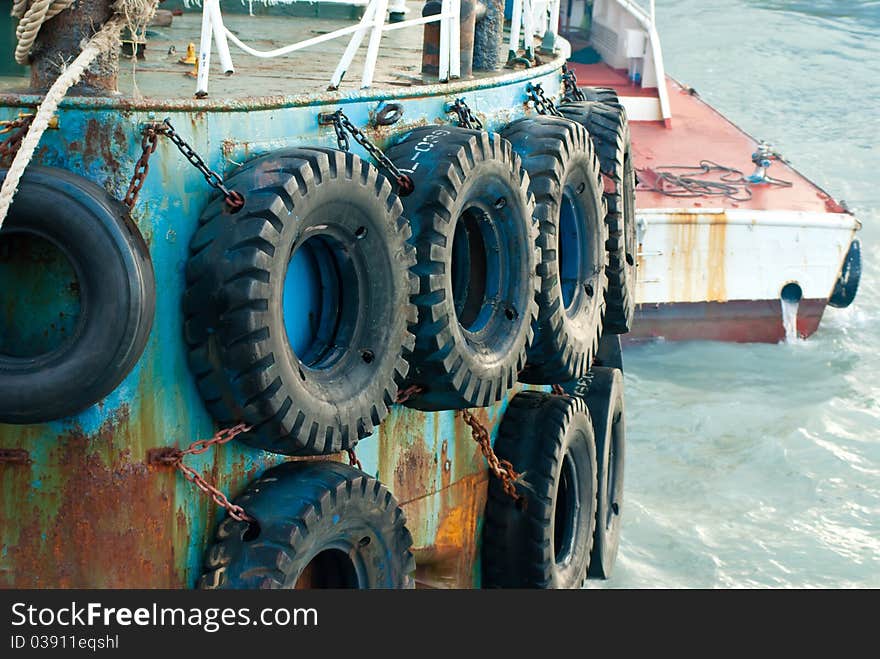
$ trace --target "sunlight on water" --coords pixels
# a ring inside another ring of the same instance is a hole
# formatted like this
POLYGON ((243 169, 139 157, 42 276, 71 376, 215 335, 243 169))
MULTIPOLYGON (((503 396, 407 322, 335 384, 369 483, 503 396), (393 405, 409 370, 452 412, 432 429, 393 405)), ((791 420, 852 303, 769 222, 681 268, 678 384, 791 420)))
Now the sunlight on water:
POLYGON ((870 63, 880 61, 880 2, 837 0, 662 0, 657 3, 657 20, 669 73, 697 89, 701 96, 755 137, 771 141, 800 170, 837 197, 845 199, 862 223, 864 270, 859 294, 852 308, 826 310, 819 333, 805 341, 777 345, 663 342, 625 349, 628 442, 620 556, 611 582, 589 582, 591 587, 880 587, 880 266, 880 188, 876 183, 880 154, 877 143, 880 85, 848 83, 870 63))

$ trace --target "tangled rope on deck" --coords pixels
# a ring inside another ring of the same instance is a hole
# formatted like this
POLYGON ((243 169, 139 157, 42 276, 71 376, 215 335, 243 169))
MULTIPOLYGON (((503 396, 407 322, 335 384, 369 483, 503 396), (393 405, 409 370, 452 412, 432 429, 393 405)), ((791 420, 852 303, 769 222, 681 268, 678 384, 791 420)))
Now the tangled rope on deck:
MULTIPOLYGON (((84 44, 83 49, 70 65, 66 66, 48 91, 35 116, 28 132, 21 144, 0 189, 0 230, 7 215, 22 176, 54 114, 69 89, 78 82, 91 63, 100 55, 119 48, 120 32, 127 27, 134 34, 144 28, 155 13, 159 0, 118 0, 114 6, 114 14, 89 41, 84 44)), ((20 33, 31 40, 24 53, 29 53, 41 25, 71 5, 74 0, 14 0, 13 15, 22 17, 19 26, 20 33), (29 15, 26 29, 22 31, 22 24, 29 15)), ((24 44, 19 36, 19 49, 24 44)))

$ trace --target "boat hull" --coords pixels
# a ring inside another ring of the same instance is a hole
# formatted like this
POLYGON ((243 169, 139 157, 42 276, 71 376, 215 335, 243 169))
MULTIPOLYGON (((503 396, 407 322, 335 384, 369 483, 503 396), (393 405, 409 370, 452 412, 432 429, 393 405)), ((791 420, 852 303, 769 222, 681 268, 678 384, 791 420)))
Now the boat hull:
POLYGON ((709 340, 744 342, 777 342, 785 339, 781 298, 785 286, 797 294, 797 333, 804 338, 816 331, 860 223, 847 213, 780 212, 737 209, 644 209, 638 212, 639 244, 636 324, 628 339, 709 340))

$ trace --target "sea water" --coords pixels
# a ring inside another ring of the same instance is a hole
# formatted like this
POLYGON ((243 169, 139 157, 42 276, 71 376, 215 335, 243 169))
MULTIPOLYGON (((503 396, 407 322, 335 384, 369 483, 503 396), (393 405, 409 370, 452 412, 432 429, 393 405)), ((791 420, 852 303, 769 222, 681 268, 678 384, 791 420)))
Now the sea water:
POLYGON ((695 88, 703 98, 757 138, 771 142, 795 167, 849 205, 862 222, 864 271, 858 298, 848 310, 828 309, 816 336, 780 345, 658 342, 626 349, 627 458, 621 547, 616 570, 610 582, 589 582, 612 587, 880 587, 880 233, 880 88, 875 67, 880 60, 880 2, 865 0, 657 0, 657 17, 668 73, 695 88))

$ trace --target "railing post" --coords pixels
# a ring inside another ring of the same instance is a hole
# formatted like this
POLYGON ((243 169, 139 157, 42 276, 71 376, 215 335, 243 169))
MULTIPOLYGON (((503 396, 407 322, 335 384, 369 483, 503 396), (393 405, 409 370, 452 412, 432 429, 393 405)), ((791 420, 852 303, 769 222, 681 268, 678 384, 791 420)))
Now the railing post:
POLYGON ((362 80, 361 88, 367 88, 371 86, 373 80, 378 53, 379 48, 382 36, 382 28, 384 24, 388 5, 388 0, 375 0, 375 14, 373 18, 373 26, 367 51, 362 80))
POLYGON ((377 0, 372 0, 366 8, 359 24, 359 28, 352 36, 346 49, 335 70, 328 88, 329 91, 337 90, 341 82, 356 54, 370 25, 373 21, 376 7, 377 0))
POLYGON ((201 29, 198 63, 197 86, 196 97, 201 98, 208 96, 208 85, 212 46, 213 26, 212 10, 215 4, 219 0, 204 0, 201 29))

